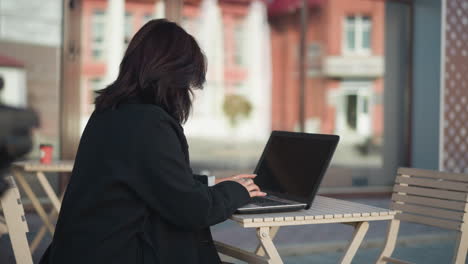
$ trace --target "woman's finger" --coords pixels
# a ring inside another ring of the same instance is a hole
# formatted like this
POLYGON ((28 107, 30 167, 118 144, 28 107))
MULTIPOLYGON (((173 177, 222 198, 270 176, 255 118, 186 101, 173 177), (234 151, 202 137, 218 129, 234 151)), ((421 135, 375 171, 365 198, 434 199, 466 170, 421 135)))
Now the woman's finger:
POLYGON ((251 184, 246 187, 249 192, 256 191, 260 191, 260 189, 257 185, 253 184, 251 184))
POLYGON ((256 174, 241 174, 237 175, 231 177, 235 180, 241 179, 254 178, 256 177, 256 174))
POLYGON ((253 192, 249 192, 250 196, 250 197, 265 196, 267 195, 267 193, 259 191, 251 191, 253 192))
POLYGON ((253 183, 253 181, 244 179, 237 179, 239 180, 234 180, 239 183, 245 187, 246 187, 251 184, 253 183))
POLYGON ((254 183, 254 181, 250 179, 244 179, 246 178, 242 179, 241 180, 247 185, 249 185, 254 183))
POLYGON ((236 176, 240 178, 240 179, 245 178, 254 178, 258 175, 254 174, 241 174, 236 176))
POLYGON ((244 179, 237 179, 239 180, 234 180, 239 183, 245 187, 246 187, 250 184, 252 183, 248 182, 244 179))

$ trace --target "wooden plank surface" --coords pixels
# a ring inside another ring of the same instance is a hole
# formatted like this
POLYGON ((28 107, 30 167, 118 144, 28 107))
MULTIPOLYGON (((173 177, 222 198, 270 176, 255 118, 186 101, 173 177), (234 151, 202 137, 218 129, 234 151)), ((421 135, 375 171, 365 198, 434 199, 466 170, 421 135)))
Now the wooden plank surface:
POLYGON ((398 185, 394 185, 394 192, 395 192, 418 195, 428 197, 440 198, 450 200, 465 201, 463 202, 467 201, 467 193, 461 192, 450 191, 431 189, 430 188, 414 187, 398 185))
POLYGON ((467 212, 467 204, 466 202, 445 200, 434 198, 425 197, 409 195, 405 195, 394 193, 392 196, 392 200, 395 201, 399 201, 407 203, 423 205, 434 207, 463 211, 467 212))
POLYGON ((435 218, 441 218, 453 220, 460 222, 462 222, 465 214, 465 212, 441 209, 434 208, 423 206, 414 205, 406 204, 392 203, 392 209, 397 210, 404 212, 412 213, 426 216, 430 219, 435 218))
POLYGON ((468 179, 467 174, 453 173, 440 172, 431 170, 418 169, 412 168, 399 168, 398 170, 398 174, 403 175, 407 175, 421 177, 429 178, 442 179, 464 182, 468 182, 468 179))
POLYGON ((332 222, 347 222, 360 221, 360 219, 367 219, 364 221, 383 220, 392 219, 395 212, 389 209, 380 208, 363 204, 320 196, 317 196, 309 210, 303 210, 292 212, 260 214, 236 214, 231 217, 231 219, 245 226, 264 226, 268 224, 272 224, 272 226, 291 225, 332 222))
POLYGON ((451 190, 456 191, 467 192, 468 190, 468 183, 450 181, 446 180, 430 179, 417 178, 413 177, 409 177, 397 176, 396 179, 396 183, 404 183, 410 185, 426 187, 445 190, 451 190))
POLYGON ((432 226, 449 229, 454 230, 460 230, 463 223, 459 222, 446 220, 431 218, 429 218, 425 216, 421 216, 403 213, 401 214, 396 214, 395 218, 400 220, 405 221, 422 224, 432 226))

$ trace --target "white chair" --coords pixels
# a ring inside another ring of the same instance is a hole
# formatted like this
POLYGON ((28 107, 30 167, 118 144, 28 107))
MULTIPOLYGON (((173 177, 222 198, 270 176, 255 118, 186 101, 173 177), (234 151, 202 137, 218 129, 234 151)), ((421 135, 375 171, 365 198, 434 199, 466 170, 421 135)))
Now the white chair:
MULTIPOLYGON (((32 257, 26 235, 29 231, 25 217, 23 205, 22 205, 19 191, 12 176, 7 176, 6 179, 9 183, 9 188, 0 199, 3 210, 4 218, 4 224, 0 223, 0 235, 8 231, 12 246, 12 247, 17 264, 33 264, 32 257)), ((0 222, 2 222, 1 218, 0 222)))
POLYGON ((408 262, 393 258, 391 256, 394 250, 399 230, 400 221, 405 221, 458 231, 457 234, 455 250, 453 258, 453 263, 458 264, 465 264, 468 247, 468 228, 467 224, 468 198, 468 174, 447 173, 436 171, 408 168, 400 168, 398 171, 393 191, 391 209, 396 210, 395 219, 390 222, 385 246, 377 261, 378 264, 388 263, 407 264, 408 262))

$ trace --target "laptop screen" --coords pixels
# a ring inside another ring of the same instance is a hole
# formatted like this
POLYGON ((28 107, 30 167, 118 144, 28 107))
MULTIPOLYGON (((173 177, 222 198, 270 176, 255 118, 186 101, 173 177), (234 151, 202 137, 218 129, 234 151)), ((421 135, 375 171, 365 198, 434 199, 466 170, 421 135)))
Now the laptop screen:
POLYGON ((262 190, 276 195, 310 204, 317 191, 321 181, 329 165, 339 139, 337 135, 325 135, 275 131, 271 135, 255 171, 257 175, 255 182, 262 190))

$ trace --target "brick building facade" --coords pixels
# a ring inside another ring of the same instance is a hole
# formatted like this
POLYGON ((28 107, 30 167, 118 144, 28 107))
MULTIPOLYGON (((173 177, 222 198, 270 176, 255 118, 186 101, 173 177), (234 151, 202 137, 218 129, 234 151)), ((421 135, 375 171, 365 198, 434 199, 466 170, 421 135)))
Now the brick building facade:
MULTIPOLYGON (((383 92, 384 20, 384 2, 380 1, 352 0, 353 1, 330 0, 326 1, 310 1, 309 17, 307 31, 307 82, 305 103, 306 117, 306 130, 310 132, 329 133, 336 133, 349 140, 362 141, 369 138, 380 142, 383 129, 383 108, 381 96, 383 92)), ((298 127, 299 103, 298 61, 300 19, 299 10, 287 9, 282 12, 270 12, 270 23, 272 31, 273 84, 272 91, 272 129, 293 130, 298 127)))

